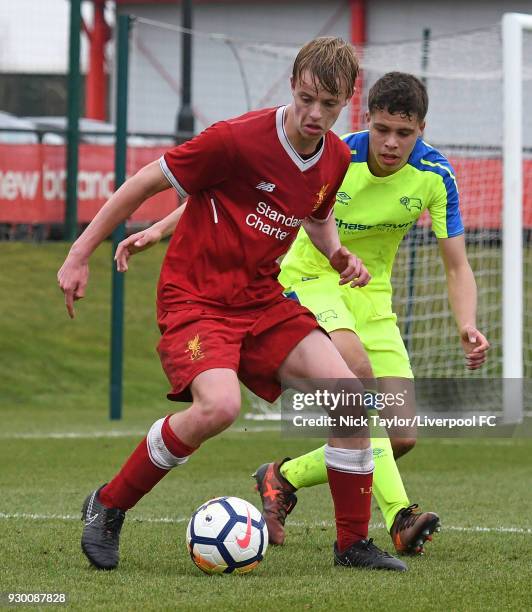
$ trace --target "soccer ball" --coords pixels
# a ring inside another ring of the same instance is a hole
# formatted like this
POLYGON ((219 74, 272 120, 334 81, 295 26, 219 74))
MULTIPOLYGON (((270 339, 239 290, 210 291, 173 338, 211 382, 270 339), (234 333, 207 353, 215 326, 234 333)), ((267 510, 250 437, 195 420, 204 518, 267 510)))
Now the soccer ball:
POLYGON ((244 574, 253 570, 263 558, 268 544, 268 532, 264 519, 258 509, 245 500, 235 497, 220 497, 207 501, 194 512, 188 524, 186 537, 188 549, 193 562, 206 574, 232 573, 244 574))

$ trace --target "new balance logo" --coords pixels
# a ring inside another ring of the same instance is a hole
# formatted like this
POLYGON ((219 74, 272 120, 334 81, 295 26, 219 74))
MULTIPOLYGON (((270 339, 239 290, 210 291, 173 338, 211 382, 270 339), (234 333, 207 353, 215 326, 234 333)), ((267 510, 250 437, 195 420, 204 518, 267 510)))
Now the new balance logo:
POLYGON ((268 192, 273 192, 276 186, 275 184, 266 182, 265 181, 261 181, 256 187, 257 189, 262 190, 268 192))

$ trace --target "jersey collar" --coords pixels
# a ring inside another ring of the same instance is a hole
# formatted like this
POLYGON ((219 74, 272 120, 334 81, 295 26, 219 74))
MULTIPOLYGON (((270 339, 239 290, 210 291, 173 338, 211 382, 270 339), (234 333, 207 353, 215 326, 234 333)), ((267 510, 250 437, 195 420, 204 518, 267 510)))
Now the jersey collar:
POLYGON ((325 147, 325 135, 322 139, 321 145, 315 155, 308 159, 303 159, 293 147, 288 138, 285 130, 284 123, 285 113, 288 106, 280 106, 276 112, 276 126, 278 138, 284 149, 295 165, 303 172, 313 167, 320 159, 325 147))

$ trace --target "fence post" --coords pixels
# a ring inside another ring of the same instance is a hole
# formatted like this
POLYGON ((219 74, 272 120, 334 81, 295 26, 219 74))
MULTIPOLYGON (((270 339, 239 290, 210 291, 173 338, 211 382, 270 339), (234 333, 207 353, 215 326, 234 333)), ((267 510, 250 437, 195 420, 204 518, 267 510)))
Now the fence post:
POLYGON ((64 225, 64 236, 67 241, 74 241, 77 236, 77 188, 78 166, 79 130, 80 98, 80 46, 81 24, 81 0, 70 0, 69 64, 68 83, 67 90, 68 94, 67 111, 68 120, 67 133, 66 164, 66 195, 64 225))
POLYGON ((176 125, 176 130, 178 138, 191 138, 194 132, 194 118, 191 101, 192 97, 192 32, 191 34, 193 14, 192 0, 185 0, 181 3, 182 17, 181 21, 183 30, 182 35, 182 95, 181 106, 178 115, 176 125))
MULTIPOLYGON (((125 237, 125 223, 121 223, 114 231, 112 237, 112 299, 111 332, 110 396, 110 420, 119 420, 122 416, 123 343, 124 311, 124 274, 117 272, 113 257, 119 242, 125 237)), ((118 19, 117 54, 116 122, 115 157, 115 189, 119 188, 126 179, 127 139, 128 81, 130 15, 119 15, 118 19)))

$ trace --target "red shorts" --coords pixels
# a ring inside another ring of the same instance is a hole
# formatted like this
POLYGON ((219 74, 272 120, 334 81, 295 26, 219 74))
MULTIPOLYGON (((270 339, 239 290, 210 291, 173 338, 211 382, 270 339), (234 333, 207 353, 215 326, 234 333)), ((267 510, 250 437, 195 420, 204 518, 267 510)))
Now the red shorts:
POLYGON ((259 311, 235 315, 219 312, 196 305, 175 311, 159 311, 158 323, 162 336, 157 348, 163 367, 172 387, 172 392, 166 396, 173 401, 192 401, 190 386, 195 377, 204 371, 215 368, 226 368, 234 370, 242 382, 257 395, 272 403, 281 394, 281 387, 277 377, 277 371, 291 350, 314 329, 320 329, 313 314, 294 300, 283 297, 272 305, 259 311))

